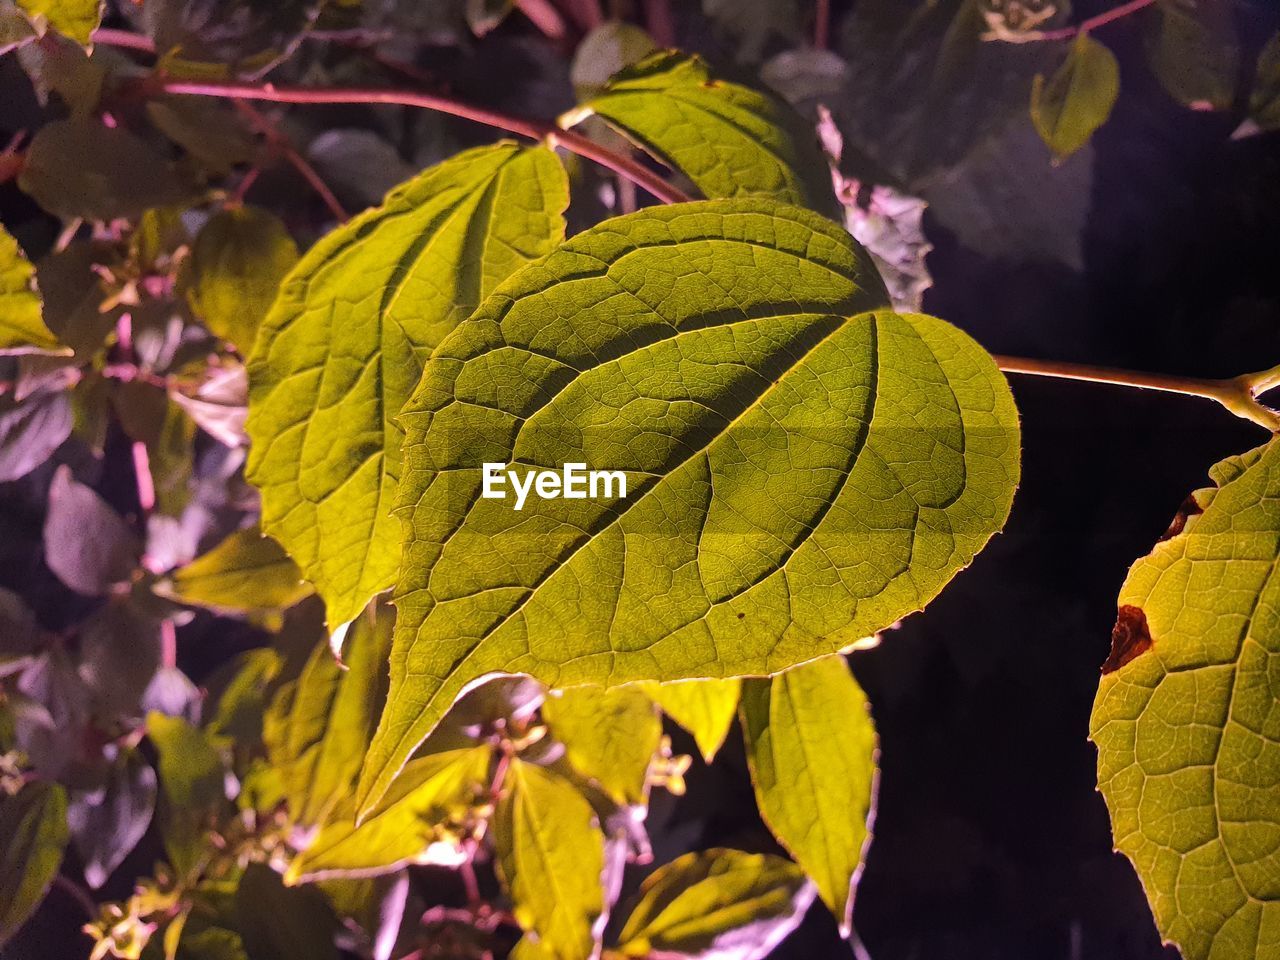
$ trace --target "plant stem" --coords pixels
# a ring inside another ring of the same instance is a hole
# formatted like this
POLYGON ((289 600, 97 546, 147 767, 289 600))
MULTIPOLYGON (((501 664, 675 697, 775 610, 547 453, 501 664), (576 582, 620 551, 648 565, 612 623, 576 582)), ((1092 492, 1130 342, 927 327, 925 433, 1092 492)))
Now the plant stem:
POLYGON ((340 224, 349 219, 349 214, 321 176, 292 143, 265 115, 241 99, 236 99, 233 104, 267 140, 294 168, 322 200, 340 224))
POLYGON ((1061 361, 1050 361, 1000 355, 994 355, 1000 370, 1012 373, 1160 391, 1214 400, 1236 415, 1274 431, 1280 430, 1280 413, 1257 401, 1257 395, 1280 382, 1280 368, 1221 380, 1148 373, 1061 361))
POLYGON ((1008 42, 1035 42, 1071 39, 1082 33, 1086 33, 1136 12, 1154 4, 1157 0, 1131 0, 1101 14, 1085 20, 1078 24, 1048 31, 1030 31, 1025 34, 1014 37, 1003 37, 997 38, 1008 42))
POLYGON ((814 47, 819 50, 824 50, 828 48, 829 44, 830 16, 830 0, 817 0, 816 4, 814 34, 814 47))

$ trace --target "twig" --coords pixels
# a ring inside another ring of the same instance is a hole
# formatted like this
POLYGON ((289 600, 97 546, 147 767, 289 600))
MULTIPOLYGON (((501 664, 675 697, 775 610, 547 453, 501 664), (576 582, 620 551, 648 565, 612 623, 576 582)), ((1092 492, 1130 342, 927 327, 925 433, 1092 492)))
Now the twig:
POLYGON ((99 912, 98 907, 88 892, 71 879, 60 873, 54 876, 53 886, 70 896, 85 912, 91 920, 97 918, 99 912))
POLYGON ((553 41, 563 41, 569 32, 564 18, 556 8, 547 0, 515 0, 515 6, 544 36, 553 41))
POLYGON ((1004 372, 1160 391, 1214 400, 1236 415, 1274 431, 1280 430, 1280 412, 1258 402, 1257 396, 1280 383, 1280 367, 1258 373, 1220 380, 1147 373, 1083 364, 995 355, 997 364, 1004 372))
POLYGON ((644 0, 645 22, 649 33, 659 47, 671 47, 676 45, 674 21, 669 0, 644 0))
POLYGON ((97 28, 92 35, 92 40, 96 43, 101 43, 106 45, 136 50, 153 54, 156 52, 154 42, 150 37, 128 31, 109 28, 97 28))
POLYGON ((829 44, 830 18, 830 0, 817 0, 816 5, 814 33, 814 47, 819 50, 824 50, 828 48, 829 44))
POLYGON ((273 146, 295 169, 320 197, 339 222, 345 222, 350 216, 339 200, 312 165, 300 153, 288 138, 261 112, 241 99, 233 99, 234 104, 273 146))
POLYGON ((1154 4, 1157 0, 1128 0, 1130 1, 1103 13, 1087 19, 1078 24, 1048 31, 1028 31, 1023 34, 1014 34, 992 35, 987 38, 1015 43, 1053 41, 1071 39, 1082 33, 1087 33, 1154 4))

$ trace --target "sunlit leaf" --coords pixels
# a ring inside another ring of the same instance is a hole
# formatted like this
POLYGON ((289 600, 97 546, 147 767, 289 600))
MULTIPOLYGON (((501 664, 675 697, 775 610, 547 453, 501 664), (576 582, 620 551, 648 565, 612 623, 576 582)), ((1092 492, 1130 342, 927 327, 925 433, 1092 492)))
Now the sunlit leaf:
POLYGON ((0 355, 7 354, 36 352, 66 354, 71 352, 61 345, 42 320, 41 301, 36 289, 33 266, 23 254, 14 238, 0 225, 0 355))
POLYGON ((1143 882, 1159 931, 1190 960, 1269 956, 1280 950, 1280 904, 1276 897, 1280 866, 1280 691, 1280 584, 1274 574, 1280 559, 1280 440, 1217 464, 1209 473, 1216 486, 1193 493, 1165 539, 1132 567, 1119 595, 1119 614, 1091 718, 1091 736, 1098 749, 1098 782, 1110 812, 1116 847, 1133 861, 1143 882))
POLYGON ((766 680, 744 680, 740 709, 749 764, 761 815, 781 844, 791 853, 814 882, 845 936, 850 933, 854 886, 869 839, 869 822, 874 803, 876 734, 867 711, 866 698, 840 656, 815 661, 766 680))
POLYGON ((564 743, 570 764, 581 774, 594 780, 618 803, 643 804, 647 797, 647 772, 662 739, 661 721, 650 699, 636 688, 575 687, 549 698, 544 705, 542 715, 554 737, 564 743))
POLYGON ((176 571, 156 588, 158 592, 177 601, 224 612, 242 613, 280 613, 311 594, 311 587, 302 580, 300 571, 275 540, 262 534, 255 525, 231 534, 210 550, 176 571))
POLYGON ((723 680, 693 680, 662 684, 646 682, 642 688, 661 708, 663 712, 692 735, 704 760, 710 764, 720 749, 737 714, 741 683, 738 678, 723 680))
POLYGON ((90 45, 93 32, 101 22, 103 10, 103 0, 17 0, 18 5, 40 25, 46 25, 84 46, 90 45))
POLYGON ((467 684, 492 673, 527 673, 551 687, 772 674, 866 638, 928 602, 1004 523, 1018 476, 1018 423, 1009 390, 990 357, 959 331, 932 317, 873 312, 886 296, 863 251, 836 225, 810 212, 754 198, 667 206, 608 221, 575 237, 549 258, 517 274, 437 350, 401 420, 407 432, 401 497, 407 537, 388 704, 361 778, 362 802, 371 805, 467 684), (624 472, 629 482, 591 499, 528 499, 517 513, 512 498, 481 498, 483 462, 549 465, 577 462, 624 472))
POLYGON ((372 596, 391 585, 398 568, 400 539, 389 509, 400 470, 401 431, 393 420, 419 379, 423 363, 436 344, 512 271, 549 251, 562 235, 567 193, 564 171, 550 149, 504 143, 467 152, 431 169, 391 193, 383 205, 328 235, 309 251, 286 282, 262 328, 250 366, 250 479, 263 490, 263 528, 281 541, 325 600, 331 627, 352 620, 372 596))
POLYGON ((1066 61, 1048 80, 1039 73, 1034 80, 1031 98, 1031 117, 1040 136, 1059 158, 1069 156, 1087 143, 1096 129, 1105 123, 1119 94, 1119 67, 1116 58, 1107 47, 1082 32, 1072 45, 1066 61))
POLYGON ((66 796, 62 785, 45 781, 38 781, 26 785, 13 796, 0 796, 0 946, 30 917, 43 899, 59 869, 68 837, 66 818, 66 796))

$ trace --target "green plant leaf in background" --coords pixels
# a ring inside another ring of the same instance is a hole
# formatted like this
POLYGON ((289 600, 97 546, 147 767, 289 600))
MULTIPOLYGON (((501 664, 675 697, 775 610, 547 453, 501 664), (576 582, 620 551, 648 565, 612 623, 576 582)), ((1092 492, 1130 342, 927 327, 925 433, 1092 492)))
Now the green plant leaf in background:
POLYGON ((282 281, 299 259, 297 246, 281 221, 269 212, 253 207, 219 211, 205 225, 195 239, 188 262, 187 297, 192 310, 215 335, 236 345, 243 357, 250 354, 258 328, 273 303, 282 281))
POLYGON ((542 716, 554 737, 564 744, 569 762, 577 772, 596 781, 614 801, 624 804, 644 804, 647 798, 647 776, 650 764, 660 745, 662 734, 661 720, 651 699, 642 691, 633 687, 603 689, 599 687, 574 687, 547 699, 542 708, 542 716))
POLYGON ((511 272, 548 252, 563 236, 567 188, 564 170, 550 149, 502 143, 472 150, 428 170, 391 193, 384 204, 329 234, 309 251, 284 284, 279 298, 263 324, 250 365, 249 478, 263 490, 263 529, 277 537, 322 594, 331 628, 353 619, 372 596, 392 585, 399 563, 399 531, 389 512, 400 469, 401 433, 394 420, 419 379, 423 363, 437 343, 511 272))
POLYGON ((760 812, 769 828, 817 885, 818 893, 837 919, 843 936, 850 935, 855 881, 869 840, 876 781, 876 736, 863 692, 851 674, 843 657, 834 656, 797 667, 768 680, 744 680, 740 709, 749 764, 760 812))
POLYGON ((741 683, 737 677, 725 680, 692 680, 661 684, 650 682, 642 684, 642 688, 661 708, 663 712, 692 735, 705 762, 711 763, 722 745, 737 714, 741 683))
POLYGON ((69 355, 71 351, 59 343, 42 318, 41 300, 35 285, 34 268, 21 251, 16 240, 0 225, 0 354, 45 353, 69 355))
POLYGON ((1163 938, 1177 944, 1186 960, 1271 956, 1280 951, 1280 711, 1280 618, 1280 583, 1274 574, 1280 562, 1280 439, 1217 465, 1209 473, 1216 487, 1194 492, 1165 539, 1132 567, 1119 595, 1119 615, 1091 718, 1091 737, 1098 749, 1098 782, 1110 812, 1116 846, 1136 865, 1163 938))
POLYGON ((1239 77, 1240 41, 1234 21, 1234 5, 1216 0, 1157 0, 1159 15, 1148 43, 1148 57, 1154 72, 1168 93, 1184 106, 1226 110, 1233 102, 1239 77))
POLYGON ((604 222, 514 277, 437 349, 405 414, 407 470, 400 494, 406 537, 389 700, 361 778, 362 807, 376 802, 399 769, 469 683, 492 673, 527 673, 551 687, 771 674, 843 648, 924 606, 976 553, 1007 517, 1018 475, 1018 422, 1008 386, 988 355, 962 333, 934 318, 875 312, 886 296, 867 254, 844 231, 815 213, 755 198, 671 205, 604 222), (517 513, 511 500, 480 497, 482 462, 547 465, 577 462, 627 473, 628 489, 593 499, 529 499, 517 513))
POLYGON ((1119 68, 1117 60, 1108 48, 1082 31, 1072 44, 1065 63, 1046 81, 1044 74, 1037 74, 1033 82, 1031 98, 1031 116, 1038 133, 1058 158, 1065 158, 1083 147, 1109 116, 1119 93, 1119 68))
POLYGON ((26 785, 14 795, 0 798, 0 945, 4 944, 31 915, 43 899, 59 869, 68 838, 66 793, 60 784, 38 781, 26 785))
POLYGON ((152 712, 147 715, 147 732, 158 753, 157 767, 163 798, 160 821, 166 849, 171 862, 181 876, 193 868, 211 852, 205 837, 219 811, 226 806, 225 771, 221 758, 202 731, 181 718, 152 712))
POLYGON ((1280 128, 1280 32, 1269 39, 1258 56, 1256 72, 1250 92, 1249 107, 1249 117, 1261 130, 1272 130, 1280 128))
POLYGON ((47 26, 86 47, 91 44, 93 32, 101 22, 103 10, 103 0, 17 0, 18 5, 38 24, 47 26))
POLYGON ((280 875, 264 864, 251 862, 245 870, 236 889, 235 908, 238 929, 248 956, 256 960, 338 960, 339 953, 333 939, 339 925, 321 892, 311 887, 290 888, 283 885, 280 875))
POLYGON ((783 202, 810 207, 834 218, 841 214, 834 197, 829 169, 812 128, 782 100, 732 82, 712 77, 705 62, 699 56, 667 51, 656 53, 615 76, 603 91, 568 116, 574 121, 597 114, 633 142, 685 175, 709 198, 763 196, 783 202))
POLYGON ((493 832, 498 869, 513 902, 513 912, 522 929, 535 934, 538 942, 557 960, 587 960, 597 954, 600 918, 605 910, 601 877, 604 866, 604 838, 589 802, 567 780, 543 768, 516 758, 510 762, 504 793, 496 809, 493 832))
POLYGON ((641 886, 639 898, 620 935, 617 953, 626 957, 706 957, 731 956, 738 960, 758 960, 768 955, 799 923, 814 898, 814 889, 794 863, 769 854, 751 854, 729 849, 714 849, 685 855, 655 871, 641 886))

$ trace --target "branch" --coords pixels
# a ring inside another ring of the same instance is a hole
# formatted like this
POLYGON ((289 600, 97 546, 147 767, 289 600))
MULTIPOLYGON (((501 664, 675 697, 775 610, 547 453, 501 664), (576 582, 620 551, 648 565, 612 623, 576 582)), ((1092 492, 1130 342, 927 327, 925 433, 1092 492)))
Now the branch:
POLYGON ((235 99, 234 105, 283 157, 287 160, 320 197, 340 224, 349 219, 349 215, 334 193, 312 165, 297 149, 289 139, 262 113, 241 99, 235 99))
POLYGON ((1214 400, 1237 416, 1258 424, 1273 432, 1280 431, 1280 412, 1259 403, 1257 396, 1280 383, 1280 367, 1258 373, 1220 380, 1147 373, 1083 364, 995 355, 994 359, 1001 370, 1012 373, 1160 391, 1214 400))
POLYGON ((1087 19, 1076 25, 1048 31, 1029 31, 1023 34, 1010 34, 990 35, 988 39, 1017 43, 1051 41, 1070 39, 1082 33, 1086 33, 1127 16, 1154 4, 1157 0, 1129 0, 1129 1, 1103 13, 1087 19))

